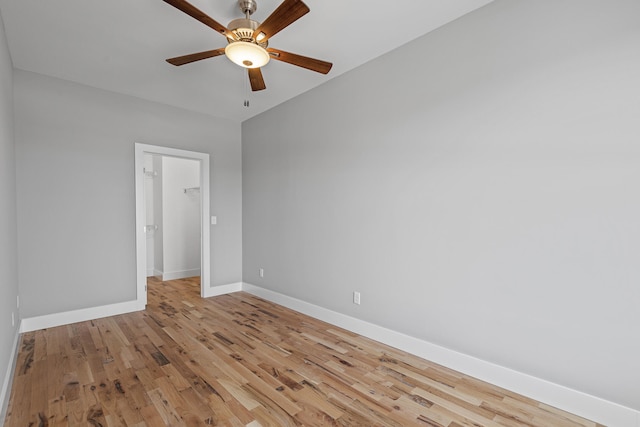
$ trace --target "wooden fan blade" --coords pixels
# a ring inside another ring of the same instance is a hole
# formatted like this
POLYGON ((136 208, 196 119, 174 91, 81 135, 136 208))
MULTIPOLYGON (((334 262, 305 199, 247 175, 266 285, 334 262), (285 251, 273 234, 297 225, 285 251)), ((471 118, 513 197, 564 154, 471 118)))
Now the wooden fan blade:
POLYGON ((295 54, 271 48, 266 49, 269 53, 271 58, 304 68, 324 74, 327 74, 331 69, 333 64, 328 62, 295 54))
POLYGON ((258 91, 266 89, 266 86, 260 68, 248 68, 248 73, 252 91, 258 91))
POLYGON ((170 58, 166 60, 169 63, 176 66, 181 66, 193 62, 214 57, 226 54, 225 53, 225 49, 223 48, 207 51, 190 54, 178 57, 170 58))
POLYGON ((300 0, 285 0, 280 5, 253 33, 253 38, 261 42, 265 41, 300 18, 311 10, 300 0), (257 38, 262 33, 264 37, 257 38))
POLYGON ((233 33, 223 25, 219 23, 197 8, 189 3, 185 0, 164 0, 164 1, 213 29, 223 35, 234 40, 236 38, 234 33, 233 33))

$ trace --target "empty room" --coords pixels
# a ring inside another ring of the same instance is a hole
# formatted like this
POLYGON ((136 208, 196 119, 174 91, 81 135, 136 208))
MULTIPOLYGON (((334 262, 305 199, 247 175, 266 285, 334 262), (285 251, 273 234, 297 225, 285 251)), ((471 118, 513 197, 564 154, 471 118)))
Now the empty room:
POLYGON ((57 0, 0 0, 0 425, 13 426, 503 426, 640 427, 640 0, 443 0, 389 2, 297 0, 57 0))

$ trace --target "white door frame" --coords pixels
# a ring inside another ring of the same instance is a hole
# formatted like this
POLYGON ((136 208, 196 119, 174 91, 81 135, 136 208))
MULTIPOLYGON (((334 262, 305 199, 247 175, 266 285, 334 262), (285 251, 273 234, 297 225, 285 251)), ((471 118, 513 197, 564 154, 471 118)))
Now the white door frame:
POLYGON ((144 154, 151 154, 195 160, 200 162, 201 226, 201 296, 206 297, 205 289, 209 287, 210 279, 210 198, 209 181, 210 177, 209 160, 209 154, 146 144, 135 143, 135 188, 136 210, 136 238, 137 278, 136 299, 138 304, 143 307, 147 304, 146 277, 147 246, 146 239, 146 212, 144 190, 144 154))

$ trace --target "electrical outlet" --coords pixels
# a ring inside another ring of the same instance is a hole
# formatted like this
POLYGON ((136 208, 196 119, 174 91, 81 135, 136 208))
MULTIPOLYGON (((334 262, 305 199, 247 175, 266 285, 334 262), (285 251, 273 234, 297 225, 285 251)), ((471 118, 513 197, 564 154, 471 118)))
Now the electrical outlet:
POLYGON ((19 308, 20 303, 19 300, 19 296, 18 294, 16 298, 17 298, 16 302, 17 300, 17 306, 15 307, 19 308))
POLYGON ((15 315, 13 311, 11 314, 12 323, 12 327, 16 326, 15 325, 15 315))
POLYGON ((353 303, 359 305, 361 304, 361 301, 360 292, 354 291, 353 294, 353 303))
POLYGON ((262 268, 259 269, 259 274, 260 278, 264 278, 264 269, 262 268))

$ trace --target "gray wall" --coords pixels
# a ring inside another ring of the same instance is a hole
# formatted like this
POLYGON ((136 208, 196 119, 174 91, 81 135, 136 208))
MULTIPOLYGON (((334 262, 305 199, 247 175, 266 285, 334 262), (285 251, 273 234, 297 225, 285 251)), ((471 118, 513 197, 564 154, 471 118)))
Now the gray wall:
POLYGON ((219 225, 212 227, 211 265, 213 286, 238 282, 242 279, 241 212, 241 167, 240 124, 28 72, 15 70, 15 121, 17 168, 19 259, 20 288, 23 318, 133 300, 136 296, 134 167, 134 143, 138 142, 209 153, 211 157, 211 213, 219 216, 219 225))
POLYGON ((244 281, 414 336, 418 338, 640 410, 640 341, 637 334, 640 323, 640 142, 640 1, 498 0, 485 7, 243 124, 243 255, 244 281), (363 294, 360 307, 351 303, 355 289, 363 294), (258 278, 258 268, 265 268, 265 278, 258 278))
MULTIPOLYGON (((13 73, 12 62, 7 46, 3 23, 0 16, 0 388, 4 383, 10 361, 10 357, 17 331, 18 319, 18 311, 16 305, 16 299, 18 292, 17 237, 16 230, 17 223, 16 214, 16 179, 13 113, 13 73), (15 315, 15 326, 12 326, 11 313, 15 315)), ((0 401, 0 420, 4 419, 4 414, 6 401, 0 401)))

